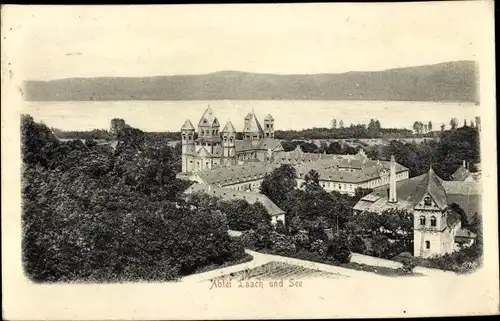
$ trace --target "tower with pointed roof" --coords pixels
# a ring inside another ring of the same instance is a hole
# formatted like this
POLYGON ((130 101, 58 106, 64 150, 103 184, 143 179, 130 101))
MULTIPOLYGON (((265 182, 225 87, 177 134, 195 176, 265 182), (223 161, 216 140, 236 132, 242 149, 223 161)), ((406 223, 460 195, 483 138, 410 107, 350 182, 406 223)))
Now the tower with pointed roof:
POLYGON ((252 146, 254 146, 258 144, 263 137, 264 139, 264 132, 261 125, 258 120, 253 110, 252 111, 252 112, 248 114, 245 118, 243 133, 244 140, 252 141, 251 142, 252 146))
POLYGON ((223 157, 223 161, 225 165, 230 165, 235 163, 236 157, 235 143, 236 137, 236 131, 230 120, 229 120, 221 132, 222 134, 223 157))
POLYGON ((264 122, 264 137, 267 138, 274 138, 274 119, 271 114, 269 114, 265 117, 264 122))
POLYGON ((219 129, 220 127, 219 121, 209 106, 202 115, 198 124, 198 137, 195 141, 195 150, 200 159, 196 160, 195 168, 198 170, 205 170, 213 168, 214 162, 213 155, 217 154, 221 147, 221 141, 219 129))
POLYGON ((420 257, 430 257, 450 253, 454 250, 454 237, 460 226, 460 221, 456 219, 458 214, 448 207, 446 192, 439 177, 434 172, 431 166, 428 172, 422 182, 422 189, 419 191, 418 200, 413 209, 414 221, 414 255, 420 257))
POLYGON ((194 143, 195 129, 193 125, 190 120, 186 120, 184 124, 181 128, 182 155, 182 172, 189 172, 193 170, 189 165, 188 155, 190 151, 194 150, 194 143))

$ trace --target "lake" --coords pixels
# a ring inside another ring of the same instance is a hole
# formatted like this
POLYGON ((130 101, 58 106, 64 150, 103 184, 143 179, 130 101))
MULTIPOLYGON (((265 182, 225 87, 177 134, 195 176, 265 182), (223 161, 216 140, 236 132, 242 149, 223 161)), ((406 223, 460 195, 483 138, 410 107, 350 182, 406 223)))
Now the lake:
POLYGON ((112 118, 123 118, 127 124, 145 131, 178 131, 186 119, 190 119, 195 127, 206 107, 210 105, 222 126, 230 119, 238 131, 242 129, 244 116, 253 109, 261 122, 269 112, 274 117, 276 129, 299 129, 317 127, 330 127, 330 122, 334 117, 338 121, 343 120, 344 126, 361 123, 368 123, 371 118, 378 119, 383 127, 392 127, 412 129, 413 123, 417 120, 426 123, 432 121, 433 129, 437 130, 443 122, 448 129, 450 117, 456 117, 461 127, 464 119, 471 120, 480 115, 480 107, 470 103, 442 102, 373 101, 321 101, 313 100, 289 101, 277 100, 265 101, 243 100, 225 100, 221 101, 78 101, 52 102, 26 102, 23 112, 32 115, 36 121, 41 121, 50 127, 66 130, 85 130, 97 128, 108 129, 112 118))

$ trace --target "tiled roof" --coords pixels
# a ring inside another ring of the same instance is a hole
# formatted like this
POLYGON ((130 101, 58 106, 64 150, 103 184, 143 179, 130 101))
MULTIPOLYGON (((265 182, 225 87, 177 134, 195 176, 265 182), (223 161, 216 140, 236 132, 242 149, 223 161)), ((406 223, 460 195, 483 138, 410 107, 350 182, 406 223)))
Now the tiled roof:
POLYGON ((200 184, 192 184, 183 194, 203 193, 207 194, 211 196, 215 196, 220 198, 225 201, 238 200, 244 200, 251 204, 259 202, 266 208, 269 214, 273 216, 278 215, 284 214, 284 211, 282 210, 267 197, 263 194, 252 192, 236 191, 226 188, 212 186, 208 185, 200 184))
POLYGON ((441 207, 455 203, 459 205, 466 213, 470 220, 475 213, 479 213, 481 201, 481 194, 480 184, 473 182, 443 181, 433 172, 430 171, 426 174, 422 175, 405 180, 396 182, 398 203, 388 203, 387 186, 382 186, 374 189, 372 193, 362 198, 354 207, 355 210, 365 211, 380 212, 390 208, 397 208, 412 211, 415 206, 429 190, 436 203, 441 207))
POLYGON ((452 174, 453 181, 464 181, 470 174, 470 173, 465 167, 461 166, 452 174))
POLYGON ((441 183, 445 190, 447 194, 448 195, 452 194, 469 195, 477 195, 481 194, 481 184, 474 182, 449 181, 442 181, 441 183))
POLYGON ((460 214, 459 214, 455 211, 452 209, 451 208, 448 212, 447 219, 447 224, 449 227, 453 227, 456 223, 460 221, 460 214))
POLYGON ((217 143, 222 141, 222 139, 218 136, 211 136, 209 137, 198 137, 195 141, 195 142, 199 142, 203 144, 204 143, 217 143))
POLYGON ((258 133, 263 136, 264 132, 255 114, 255 113, 252 112, 245 117, 245 122, 243 132, 256 133, 258 133))
POLYGON ((262 140, 261 138, 259 145, 256 147, 261 150, 266 150, 271 149, 272 151, 277 150, 281 150, 283 149, 281 143, 278 139, 270 138, 263 138, 262 140))
POLYGON ((211 126, 218 127, 219 125, 217 119, 214 114, 211 108, 209 106, 205 111, 200 120, 198 126, 211 126), (208 123, 204 123, 204 120, 208 121, 206 122, 208 123))
POLYGON ((229 133, 235 133, 236 131, 232 123, 230 122, 232 121, 228 121, 224 128, 223 128, 222 132, 229 133))
POLYGON ((252 146, 251 141, 247 140, 235 140, 235 148, 236 152, 240 152, 244 151, 255 150, 255 148, 256 147, 252 146))
POLYGON ((468 239, 472 238, 476 238, 477 236, 477 234, 469 231, 465 229, 462 229, 458 230, 455 236, 455 238, 468 238, 468 239))
POLYGON ((181 128, 181 130, 195 130, 194 126, 193 125, 190 121, 191 120, 186 120, 181 128))
POLYGON ((447 181, 443 181, 442 184, 445 189, 447 196, 447 200, 448 204, 456 203, 463 209, 467 216, 468 220, 470 223, 476 213, 480 213, 481 203, 482 198, 481 195, 481 186, 479 183, 473 182, 447 181))
POLYGON ((437 176, 431 168, 430 168, 425 178, 424 177, 423 185, 427 185, 426 192, 431 195, 434 201, 438 206, 442 210, 446 208, 448 204, 447 203, 446 191, 445 190, 441 183, 441 179, 437 176))
POLYGON ((265 118, 264 120, 267 120, 274 121, 274 119, 271 114, 268 114, 265 118))
POLYGON ((244 164, 218 168, 207 171, 200 171, 195 174, 207 184, 211 184, 225 186, 263 178, 266 174, 271 172, 276 167, 271 164, 260 162, 253 162, 244 164))
MULTIPOLYGON (((390 162, 386 161, 377 161, 364 158, 360 158, 356 155, 338 155, 312 154, 304 153, 306 157, 301 157, 307 161, 295 165, 298 176, 302 177, 312 169, 317 171, 320 176, 320 180, 351 183, 359 183, 375 179, 381 176, 384 172, 388 174, 390 166, 390 162), (326 158, 315 160, 309 160, 308 154, 314 157, 321 155, 326 158)), ((396 163, 396 173, 407 171, 408 169, 400 164, 396 163)), ((287 161, 277 160, 281 164, 287 164, 287 161)))
POLYGON ((197 155, 198 155, 202 157, 206 157, 211 155, 206 149, 205 147, 202 147, 198 150, 197 155))
POLYGON ((235 147, 236 153, 241 152, 255 150, 265 150, 267 151, 268 149, 275 150, 282 150, 281 142, 277 139, 271 138, 264 138, 259 141, 257 145, 253 146, 251 141, 249 140, 235 140, 235 147))

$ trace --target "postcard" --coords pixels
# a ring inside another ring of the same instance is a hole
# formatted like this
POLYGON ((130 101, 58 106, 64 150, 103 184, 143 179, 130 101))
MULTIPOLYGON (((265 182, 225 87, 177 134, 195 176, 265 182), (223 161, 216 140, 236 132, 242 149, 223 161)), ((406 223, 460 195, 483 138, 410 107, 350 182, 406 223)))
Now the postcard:
POLYGON ((91 6, 2 6, 2 237, 3 311, 6 320, 86 320, 371 318, 483 315, 499 314, 497 165, 493 1, 450 1, 405 3, 362 3, 91 6))

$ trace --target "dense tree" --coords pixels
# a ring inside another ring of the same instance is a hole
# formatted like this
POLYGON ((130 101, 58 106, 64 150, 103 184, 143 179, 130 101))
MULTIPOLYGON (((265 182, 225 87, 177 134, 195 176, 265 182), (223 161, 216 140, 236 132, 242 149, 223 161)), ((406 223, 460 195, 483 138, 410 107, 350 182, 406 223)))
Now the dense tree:
POLYGON ((293 194, 294 189, 298 186, 296 181, 297 175, 294 167, 287 165, 283 165, 276 169, 271 173, 265 176, 261 184, 260 192, 265 195, 279 207, 288 213, 293 206, 290 199, 293 194))
POLYGON ((229 228, 233 230, 240 231, 255 230, 260 224, 271 226, 271 218, 265 207, 259 202, 251 204, 244 200, 238 200, 224 201, 217 197, 209 196, 205 194, 200 194, 196 193, 188 198, 187 203, 200 208, 209 208, 219 211, 225 215, 229 228))
POLYGON ((23 236, 22 250, 24 267, 29 278, 37 282, 58 281, 86 281, 109 282, 131 280, 170 280, 193 272, 203 266, 222 263, 241 258, 245 255, 242 247, 232 241, 227 233, 228 221, 224 214, 210 207, 199 207, 193 210, 188 206, 174 202, 178 182, 173 174, 179 165, 173 149, 144 137, 138 129, 125 128, 118 135, 120 141, 115 152, 111 147, 88 142, 84 144, 80 140, 60 142, 45 125, 35 123, 30 116, 23 116, 21 126, 23 152, 22 219, 23 236))
POLYGON ((456 130, 458 126, 458 120, 455 118, 451 118, 450 123, 450 129, 452 130, 456 130))
POLYGON ((328 241, 326 246, 325 255, 327 259, 333 260, 339 263, 348 263, 351 258, 351 252, 348 245, 348 241, 347 236, 343 232, 338 235, 334 235, 332 239, 328 241))
POLYGON ((110 132, 109 130, 110 134, 114 137, 118 137, 117 136, 123 129, 127 127, 127 125, 123 119, 115 118, 114 117, 111 121, 110 132))

